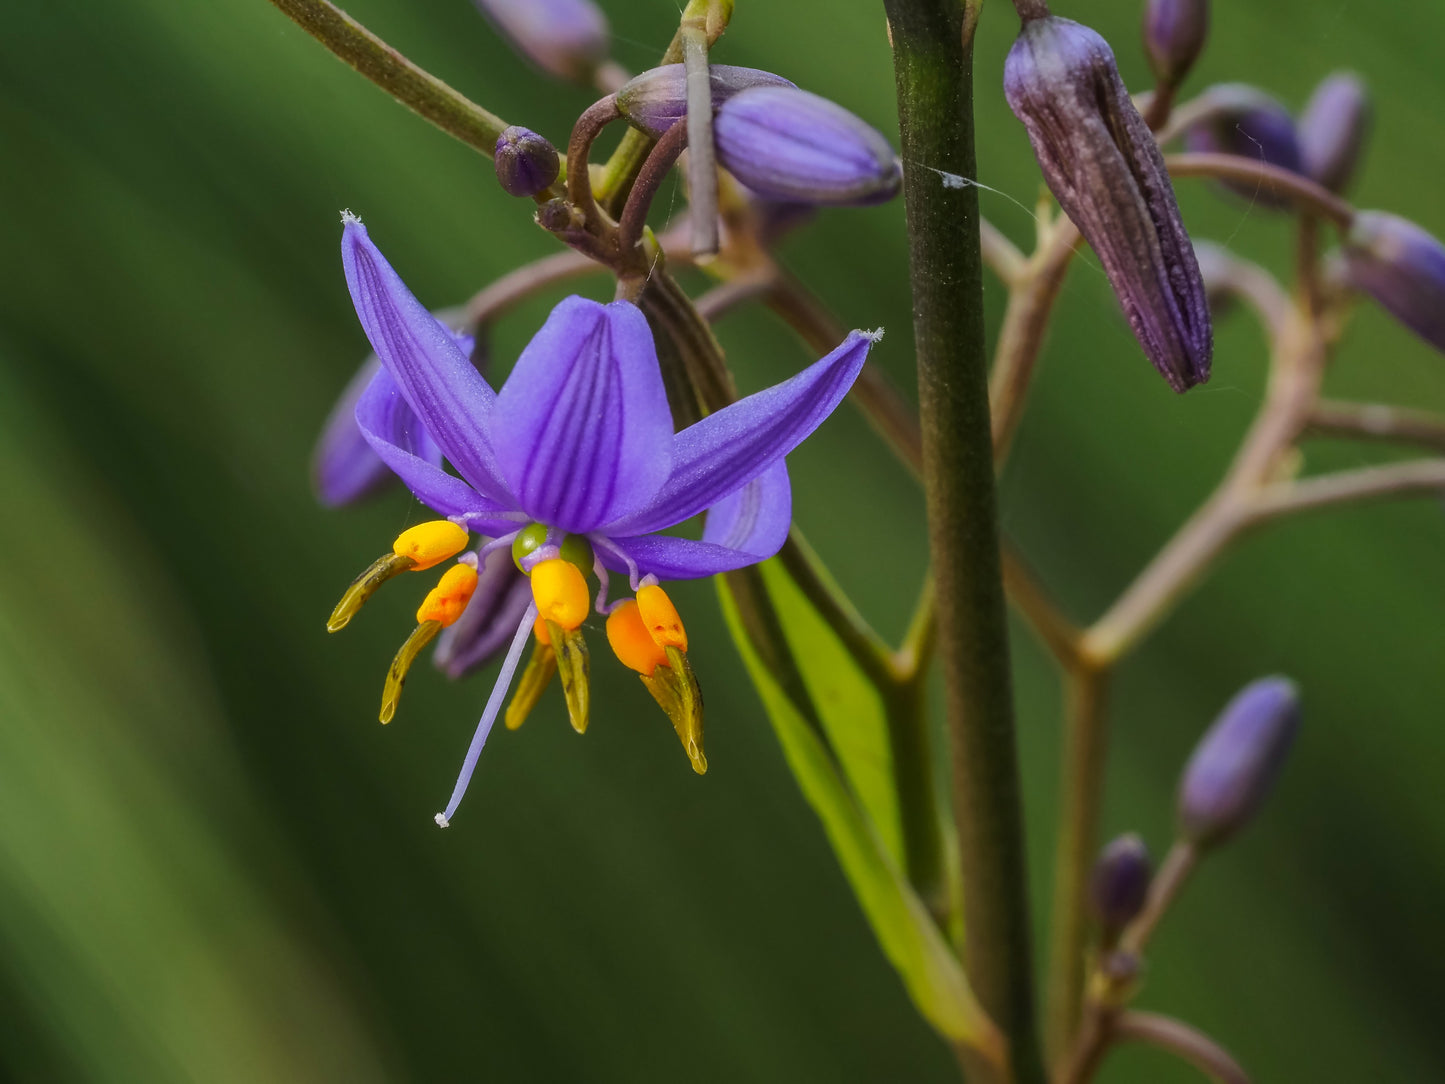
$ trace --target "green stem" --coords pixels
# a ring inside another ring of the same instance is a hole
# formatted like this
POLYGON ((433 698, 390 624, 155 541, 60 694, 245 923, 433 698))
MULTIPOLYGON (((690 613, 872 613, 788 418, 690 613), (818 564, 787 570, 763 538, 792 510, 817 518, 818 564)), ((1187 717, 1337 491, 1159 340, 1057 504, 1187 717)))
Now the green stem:
POLYGON ((955 0, 885 0, 892 36, 900 124, 923 441, 924 478, 933 566, 938 583, 939 658, 945 675, 966 927, 965 967, 984 1008, 1008 1037, 1015 1080, 1029 1084, 1045 1080, 1035 1034, 1029 908, 1004 596, 1000 568, 986 370, 977 194, 973 187, 944 188, 934 169, 975 177, 971 52, 964 43, 964 6, 955 0))
POLYGON ((507 123, 416 65, 327 0, 271 0, 282 11, 347 64, 434 125, 492 159, 496 142, 507 123))

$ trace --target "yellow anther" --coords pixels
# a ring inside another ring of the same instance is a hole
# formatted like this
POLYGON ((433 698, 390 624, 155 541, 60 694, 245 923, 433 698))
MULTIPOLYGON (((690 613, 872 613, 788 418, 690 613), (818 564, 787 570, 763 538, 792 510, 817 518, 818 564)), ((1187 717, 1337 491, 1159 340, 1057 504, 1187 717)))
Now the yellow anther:
POLYGON ((547 628, 547 623, 545 618, 539 616, 534 623, 533 629, 536 640, 541 644, 545 646, 551 646, 551 641, 547 628))
POLYGON ((619 660, 626 666, 645 676, 651 676, 658 666, 667 664, 665 650, 655 642, 641 615, 637 601, 627 599, 611 612, 607 620, 606 631, 609 643, 619 660))
POLYGON ((448 627, 461 617, 478 584, 478 574, 468 565, 459 563, 450 568, 423 601, 416 614, 419 623, 434 621, 443 627, 448 627))
POLYGON ((393 552, 398 556, 410 557, 414 562, 414 570, 424 570, 430 568, 458 554, 466 547, 469 537, 466 529, 448 520, 435 520, 413 526, 397 537, 393 545, 393 552))
POLYGON ((641 619, 658 648, 673 647, 686 652, 688 645, 687 636, 677 611, 669 597, 661 587, 656 585, 645 585, 637 591, 637 602, 641 619))
POLYGON ((579 628, 590 609, 590 597, 585 578, 576 566, 563 559, 551 559, 540 562, 533 568, 530 576, 533 595, 541 618, 567 630, 579 628))

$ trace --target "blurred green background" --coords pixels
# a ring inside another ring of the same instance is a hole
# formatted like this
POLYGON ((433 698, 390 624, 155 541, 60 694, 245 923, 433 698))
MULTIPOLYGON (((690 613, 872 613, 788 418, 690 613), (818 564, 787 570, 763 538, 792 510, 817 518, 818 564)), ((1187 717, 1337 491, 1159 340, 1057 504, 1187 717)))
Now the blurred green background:
MULTIPOLYGON (((697 779, 644 691, 599 651, 593 728, 579 741, 554 698, 520 732, 495 734, 466 805, 448 833, 434 828, 490 679, 452 685, 422 666, 392 727, 374 722, 382 676, 420 592, 393 586, 340 638, 322 628, 338 592, 419 510, 398 490, 362 508, 324 512, 312 502, 306 470, 314 431, 365 351, 337 260, 338 210, 351 207, 423 300, 451 304, 517 263, 553 249, 481 161, 350 73, 262 0, 60 0, 8 6, 0 38, 0 1076, 47 1081, 588 1080, 950 1080, 955 1070, 880 956, 747 684, 706 583, 678 589, 708 698, 710 774, 697 779)), ((1282 670, 1304 686, 1307 726, 1267 817, 1205 867, 1160 936, 1143 1004, 1183 1016, 1219 1036, 1262 1081, 1438 1080, 1445 888, 1444 512, 1425 500, 1290 523, 1246 542, 1124 670, 1118 683, 1106 826, 1167 844, 1175 771, 1211 714, 1247 679, 1282 670)), ((1260 396, 1262 339, 1244 315, 1220 324, 1213 382, 1175 398, 1141 358, 1092 259, 1072 275, 1003 495, 1004 526, 1077 618, 1096 615, 1216 479, 1260 396)), ((1217 3, 1212 44, 1194 80, 1254 79, 1298 107, 1327 70, 1356 67, 1375 89, 1379 121, 1357 196, 1445 233, 1442 15, 1434 0, 1381 4, 1217 3)), ((842 581, 889 635, 900 631, 921 570, 923 525, 916 490, 846 409, 792 459, 797 518, 842 581)), ((717 58, 779 71, 896 133, 881 5, 743 0, 717 58)), ((506 50, 466 0, 356 0, 347 7, 396 46, 501 115, 562 140, 590 94, 549 84, 506 50)), ((907 387, 911 368, 902 207, 833 212, 786 244, 786 258, 853 326, 889 328, 877 359, 907 387)), ((1039 180, 1021 130, 1003 105, 999 75, 1017 20, 997 1, 983 14, 978 63, 979 156, 985 214, 1024 244, 1039 180)), ((1355 322, 1330 380, 1331 392, 1445 408, 1445 364, 1369 308, 1355 322)), ((1046 888, 1059 725, 1056 677, 1025 629, 1014 628, 1034 888, 1046 888)), ((1184 181, 1179 195, 1192 229, 1284 270, 1290 233, 1282 221, 1184 181)), ((766 315, 726 322, 722 336, 746 389, 777 379, 807 358, 766 315)), ((610 0, 618 60, 639 70, 665 47, 678 11, 672 0, 610 0)), ((1107 35, 1131 84, 1145 84, 1134 0, 1055 5, 1107 35)), ((1188 1081, 1192 1075, 1156 1054, 1128 1048, 1104 1072, 1108 1081, 1188 1081)), ((495 356, 511 359, 555 294, 504 323, 495 356)), ((1378 450, 1312 444, 1310 469, 1368 463, 1378 450)))

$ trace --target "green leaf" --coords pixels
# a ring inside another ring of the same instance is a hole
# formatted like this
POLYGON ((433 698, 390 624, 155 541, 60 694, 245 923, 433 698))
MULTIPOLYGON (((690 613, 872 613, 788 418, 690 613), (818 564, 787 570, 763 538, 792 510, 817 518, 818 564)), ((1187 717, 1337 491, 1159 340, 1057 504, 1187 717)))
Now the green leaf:
MULTIPOLYGON (((877 729, 882 725, 880 697, 777 561, 723 577, 719 582, 724 616, 775 729, 792 772, 823 824, 831 845, 882 948, 925 1018, 944 1036, 998 1054, 998 1034, 977 1003, 963 971, 928 910, 901 872, 897 847, 897 803, 886 768, 880 777, 877 729), (872 808, 891 809, 893 840, 891 847, 869 814, 872 808), (834 732, 845 737, 836 757, 829 747, 834 732), (865 807, 855 776, 874 805, 865 807), (839 763, 846 749, 853 768, 839 763), (851 719, 859 733, 847 733, 851 719), (870 695, 855 695, 864 686, 870 695)), ((887 749, 886 731, 881 738, 884 753, 887 749)))

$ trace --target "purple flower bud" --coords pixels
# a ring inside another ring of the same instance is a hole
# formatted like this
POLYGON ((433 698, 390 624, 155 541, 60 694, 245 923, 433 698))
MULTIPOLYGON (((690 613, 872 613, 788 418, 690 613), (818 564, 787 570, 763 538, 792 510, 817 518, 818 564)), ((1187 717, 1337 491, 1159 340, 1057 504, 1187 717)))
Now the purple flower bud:
POLYGON ((1445 352, 1445 247, 1438 239, 1410 221, 1382 211, 1359 211, 1342 245, 1349 285, 1370 295, 1396 319, 1436 348, 1445 352))
POLYGON ((1226 840, 1248 822, 1274 785, 1299 726, 1298 691, 1293 683, 1279 676, 1257 680, 1239 692, 1199 742, 1182 775, 1178 806, 1182 836, 1200 848, 1211 847, 1226 840))
POLYGON ((560 166, 558 153, 551 143, 538 134, 520 126, 510 126, 504 130, 496 142, 494 158, 497 176, 503 189, 511 195, 519 197, 532 197, 548 188, 558 177, 560 166))
POLYGON ((769 199, 832 205, 877 203, 895 196, 901 187, 901 168, 890 144, 876 129, 832 101, 791 86, 758 86, 738 93, 719 107, 713 126, 718 162, 754 193, 769 199))
POLYGON ((1143 41, 1151 68, 1159 84, 1172 87, 1179 85, 1201 52, 1207 37, 1209 14, 1209 0, 1147 0, 1143 25, 1143 41))
POLYGON ((362 395, 381 368, 380 361, 373 353, 348 384, 327 417, 313 454, 312 473, 314 491, 322 504, 333 507, 349 504, 366 497, 393 480, 394 476, 363 438, 355 420, 355 409, 362 395))
MULTIPOLYGON (((652 69, 638 75, 617 91, 616 100, 620 112, 630 123, 658 138, 685 116, 687 107, 684 64, 673 64, 652 69)), ((758 86, 794 86, 789 81, 771 73, 751 68, 713 64, 710 68, 711 99, 715 111, 739 91, 758 86)))
POLYGON ((1090 881, 1090 902, 1102 926, 1105 943, 1110 943, 1142 910, 1147 897, 1152 874, 1152 867, 1148 850, 1140 837, 1132 833, 1117 838, 1103 849, 1095 864, 1090 881))
POLYGON ((609 49, 609 26, 601 10, 589 0, 475 0, 478 7, 510 42, 514 49, 546 72, 558 78, 581 82, 589 81, 595 68, 607 57, 609 49))
POLYGON ((1204 288, 1190 240, 1184 228, 1165 165, 1153 135, 1133 105, 1108 44, 1094 31, 1064 18, 1044 17, 1026 22, 1005 63, 1005 92, 1012 110, 1024 124, 1047 183, 1064 210, 1096 252, 1134 332, 1147 357, 1177 392, 1209 379, 1213 332, 1204 288))
MULTIPOLYGON (((1208 96, 1219 104, 1206 119, 1190 127, 1184 134, 1184 145, 1190 152, 1224 153, 1250 158, 1296 172, 1302 172, 1302 158, 1293 118, 1281 103, 1258 89, 1242 84, 1228 84, 1211 89, 1208 96)), ((1276 195, 1264 186, 1236 181, 1221 181, 1222 186, 1257 205, 1280 209, 1293 208, 1292 202, 1285 197, 1276 195)))
POLYGON ((1321 81, 1308 102, 1298 126, 1298 138, 1305 175, 1332 191, 1341 192, 1347 186, 1358 164, 1371 122, 1370 101, 1363 81, 1352 72, 1337 72, 1321 81))
POLYGON ((433 663, 451 679, 458 679, 484 666, 508 647, 532 598, 530 583, 513 562, 510 548, 504 546, 491 553, 480 567, 477 586, 461 617, 441 633, 433 653, 433 663))

